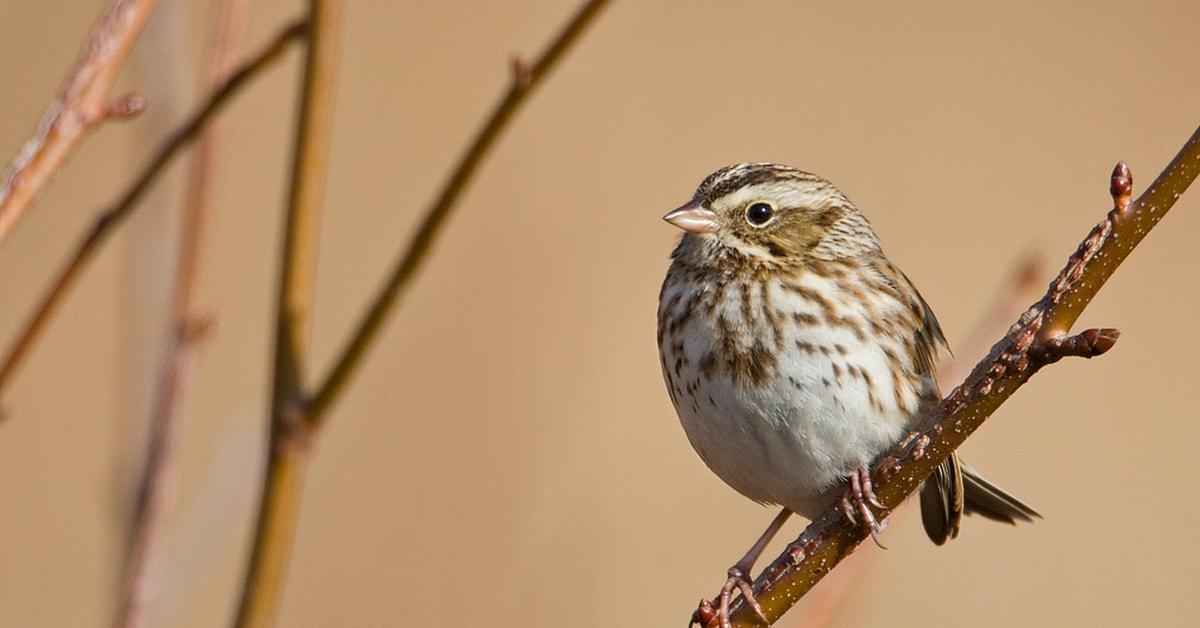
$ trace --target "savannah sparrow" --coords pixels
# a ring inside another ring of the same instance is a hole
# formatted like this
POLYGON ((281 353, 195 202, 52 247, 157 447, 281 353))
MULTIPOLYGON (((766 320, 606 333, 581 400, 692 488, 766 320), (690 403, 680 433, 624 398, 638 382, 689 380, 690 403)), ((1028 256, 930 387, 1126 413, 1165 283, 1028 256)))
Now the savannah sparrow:
MULTIPOLYGON (((658 332, 660 359, 669 394, 691 444, 710 469, 734 489, 758 503, 783 505, 783 510, 750 552, 730 569, 720 596, 720 623, 727 623, 729 596, 736 588, 761 615, 747 580, 759 553, 792 512, 813 519, 840 498, 844 515, 876 536, 883 529, 868 504, 875 504, 867 466, 913 429, 940 400, 934 366, 946 343, 936 318, 908 278, 886 258, 867 220, 834 185, 812 174, 776 164, 746 163, 720 169, 702 181, 691 201, 663 217, 684 232, 659 295, 658 332)), ((1038 516, 1032 509, 986 481, 952 455, 921 489, 921 511, 926 532, 936 545, 956 536, 964 513, 1012 523, 1038 516)))

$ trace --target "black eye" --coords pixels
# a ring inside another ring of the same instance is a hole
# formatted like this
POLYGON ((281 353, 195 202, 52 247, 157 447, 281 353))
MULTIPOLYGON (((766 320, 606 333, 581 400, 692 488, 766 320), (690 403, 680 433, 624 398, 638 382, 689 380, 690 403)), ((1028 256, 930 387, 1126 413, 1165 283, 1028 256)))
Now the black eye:
POLYGON ((771 219, 774 213, 774 209, 770 204, 759 202, 751 205, 747 208, 746 215, 747 219, 751 224, 758 225, 764 224, 771 219))

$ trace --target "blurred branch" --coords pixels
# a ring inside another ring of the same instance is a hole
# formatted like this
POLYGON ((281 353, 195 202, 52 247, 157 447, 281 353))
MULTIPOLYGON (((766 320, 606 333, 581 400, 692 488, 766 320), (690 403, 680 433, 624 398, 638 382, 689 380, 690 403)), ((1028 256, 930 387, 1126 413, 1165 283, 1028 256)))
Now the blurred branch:
POLYGON ((310 431, 304 418, 303 368, 307 359, 311 309, 316 270, 317 241, 328 158, 337 61, 340 1, 336 0, 311 0, 309 6, 310 36, 308 41, 299 105, 279 279, 273 385, 268 453, 254 542, 243 582, 236 626, 273 626, 290 552, 309 452, 310 431))
POLYGON ((395 265, 387 281, 347 342, 311 402, 309 416, 314 425, 319 425, 328 409, 336 400, 360 365, 366 351, 377 337, 392 310, 425 260, 433 243, 479 166, 519 108, 607 4, 607 0, 589 0, 578 11, 531 66, 515 57, 512 64, 513 77, 508 90, 471 144, 433 203, 426 211, 416 233, 395 265))
MULTIPOLYGON (((1025 312, 962 383, 951 392, 918 432, 897 446, 874 467, 875 493, 884 507, 876 510, 876 517, 886 516, 1028 379, 1042 367, 1064 357, 1092 357, 1106 352, 1115 342, 1119 334, 1113 329, 1090 329, 1072 337, 1067 335, 1079 316, 1123 260, 1167 212, 1200 172, 1200 129, 1197 129, 1152 185, 1134 203, 1129 203, 1132 181, 1125 163, 1119 163, 1111 178, 1114 207, 1086 237, 1042 298, 1025 312)), ((754 590, 768 619, 775 621, 811 589, 867 536, 863 529, 848 522, 836 504, 814 522, 757 579, 754 590)), ((740 598, 733 614, 734 626, 756 626, 755 614, 740 598)))
MULTIPOLYGON (((608 1, 590 0, 576 13, 532 67, 515 60, 512 85, 465 154, 431 208, 395 270, 317 394, 309 400, 303 388, 308 311, 311 301, 312 257, 315 253, 316 225, 315 215, 324 167, 324 154, 301 155, 306 146, 325 149, 324 140, 311 144, 304 137, 311 132, 309 118, 302 113, 298 136, 297 157, 285 244, 279 307, 271 433, 267 467, 254 545, 239 610, 236 626, 268 626, 274 619, 296 522, 303 479, 313 438, 331 404, 358 365, 362 355, 380 329, 394 303, 420 265, 460 195, 516 111, 608 1), (296 185, 311 185, 309 193, 297 192, 296 185), (311 172, 319 163, 321 172, 311 172)), ((313 84, 320 80, 319 58, 334 51, 320 52, 329 23, 315 13, 329 8, 319 0, 313 0, 314 35, 311 44, 303 107, 313 107, 310 111, 328 112, 329 94, 322 102, 309 104, 309 100, 325 90, 313 84)))
POLYGON ((134 42, 138 37, 157 0, 115 0, 93 29, 85 49, 62 87, 58 96, 44 114, 35 133, 13 159, 0 182, 0 241, 4 238, 85 134, 107 119, 131 117, 143 109, 144 103, 139 96, 128 96, 115 103, 108 102, 109 91, 134 42))
MULTIPOLYGON (((176 272, 171 325, 173 333, 161 374, 151 421, 143 472, 133 519, 125 568, 125 581, 114 626, 132 628, 148 624, 147 608, 154 594, 154 571, 161 561, 162 541, 170 513, 177 480, 177 454, 178 424, 183 411, 186 384, 194 367, 197 346, 211 324, 209 318, 200 312, 197 294, 200 269, 200 256, 213 183, 219 121, 213 121, 201 135, 192 157, 176 272)), ((235 69, 237 44, 246 27, 248 0, 217 0, 207 80, 209 90, 218 90, 235 69)))
POLYGON ((1004 336, 1011 326, 1011 322, 1027 308, 1027 304, 1038 297, 1041 292, 1041 279, 1045 271, 1045 257, 1039 253, 1030 251, 1018 259, 982 317, 968 335, 966 340, 955 349, 956 356, 943 364, 937 373, 943 396, 950 393, 949 383, 962 381, 970 374, 971 368, 977 361, 984 358, 995 338, 1004 336))
POLYGON ((286 28, 276 36, 274 40, 231 75, 190 118, 165 141, 120 199, 100 216, 87 236, 81 241, 72 257, 49 288, 38 308, 23 328, 7 354, 0 370, 0 393, 7 385, 21 361, 87 262, 115 227, 132 212, 137 203, 174 157, 191 142, 240 88, 278 59, 293 41, 305 36, 307 23, 297 21, 286 28))

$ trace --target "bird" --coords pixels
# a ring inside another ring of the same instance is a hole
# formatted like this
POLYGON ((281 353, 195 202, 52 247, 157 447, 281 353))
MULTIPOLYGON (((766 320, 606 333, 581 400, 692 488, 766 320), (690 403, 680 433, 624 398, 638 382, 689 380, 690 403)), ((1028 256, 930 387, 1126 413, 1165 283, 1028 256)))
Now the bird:
MULTIPOLYGON (((866 217, 836 186, 821 177, 793 167, 770 163, 742 163, 718 169, 703 180, 689 201, 663 218, 682 231, 659 295, 657 333, 660 361, 668 393, 690 444, 710 470, 736 491, 760 504, 782 506, 782 510, 749 552, 729 569, 719 597, 719 625, 729 626, 729 598, 736 589, 760 617, 764 616, 750 585, 750 571, 764 548, 792 513, 813 520, 839 500, 845 517, 877 538, 884 528, 868 505, 879 506, 870 483, 870 464, 913 431, 940 401, 935 364, 950 349, 933 311, 907 276, 886 257, 866 217)), ((1032 508, 985 479, 953 455, 920 487, 920 506, 925 532, 937 546, 958 535, 963 516, 973 514, 1012 524, 1041 516, 1032 508)))

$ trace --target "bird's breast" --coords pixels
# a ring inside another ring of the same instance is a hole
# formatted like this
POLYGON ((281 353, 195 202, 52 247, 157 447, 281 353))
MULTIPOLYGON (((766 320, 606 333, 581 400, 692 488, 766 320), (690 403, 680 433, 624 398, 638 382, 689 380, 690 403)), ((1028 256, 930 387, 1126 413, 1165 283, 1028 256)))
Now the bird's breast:
POLYGON ((919 408, 921 378, 913 376, 910 362, 904 355, 904 338, 876 332, 887 327, 878 320, 904 315, 904 307, 886 294, 874 295, 862 288, 848 289, 846 282, 812 275, 734 279, 673 273, 664 285, 659 312, 659 345, 664 378, 688 438, 709 467, 736 490, 757 501, 781 503, 802 514, 825 507, 830 490, 858 466, 867 463, 901 437, 919 408))

